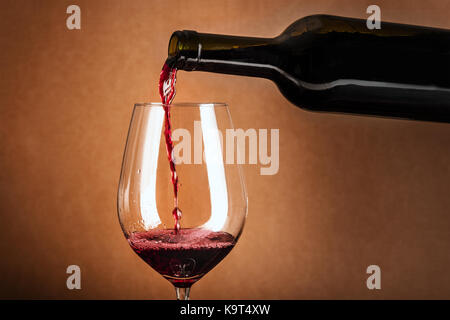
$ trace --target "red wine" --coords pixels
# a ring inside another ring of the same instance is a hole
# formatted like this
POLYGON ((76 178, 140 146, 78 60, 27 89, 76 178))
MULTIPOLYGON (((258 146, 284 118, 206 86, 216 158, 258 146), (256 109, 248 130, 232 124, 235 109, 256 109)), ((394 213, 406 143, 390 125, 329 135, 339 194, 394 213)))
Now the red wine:
POLYGON ((173 142, 171 136, 170 105, 175 95, 175 91, 176 75, 177 69, 170 67, 165 63, 160 74, 159 91, 165 113, 165 124, 164 133, 168 158, 171 174, 171 180, 173 185, 174 199, 174 208, 172 212, 175 222, 174 228, 177 233, 180 229, 180 221, 182 213, 178 206, 178 179, 173 154, 173 142))
POLYGON ((173 230, 153 230, 145 232, 140 232, 132 233, 128 239, 130 245, 137 254, 155 270, 177 287, 189 287, 198 280, 220 262, 231 250, 234 246, 236 242, 234 237, 228 233, 224 232, 215 232, 203 229, 198 228, 194 229, 182 229, 177 232, 173 230))
POLYGON ((306 110, 383 116, 450 123, 450 30, 383 22, 380 29, 368 30, 366 20, 324 15, 315 15, 300 19, 291 25, 280 35, 274 38, 260 38, 220 35, 183 31, 175 31, 169 41, 168 55, 171 67, 187 71, 201 71, 266 78, 274 81, 284 96, 294 104, 306 110))

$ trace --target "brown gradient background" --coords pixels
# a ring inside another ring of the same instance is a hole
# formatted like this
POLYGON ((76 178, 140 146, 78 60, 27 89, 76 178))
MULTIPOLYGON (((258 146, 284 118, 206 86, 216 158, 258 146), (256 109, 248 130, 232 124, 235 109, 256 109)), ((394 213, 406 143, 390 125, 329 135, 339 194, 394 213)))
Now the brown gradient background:
MULTIPOLYGON (((317 12, 366 18, 365 8, 374 1, 327 0, 257 1, 126 1, 2 0, 0 4, 0 258, 0 298, 173 299, 175 294, 169 283, 151 269, 132 252, 121 232, 116 213, 116 194, 123 151, 132 108, 135 102, 158 101, 156 84, 171 32, 180 28, 205 32, 268 37, 276 35, 298 18, 317 12), (66 266, 78 264, 82 270, 82 291, 66 289, 66 266), (81 6, 82 30, 69 31, 66 27, 66 9, 71 3, 81 6)), ((249 214, 243 236, 235 249, 219 266, 193 287, 192 297, 196 299, 309 299, 450 298, 450 195, 450 125, 407 121, 309 113, 293 106, 282 97, 275 85, 266 80, 213 74, 179 72, 177 101, 223 101, 229 103, 235 126, 242 128, 280 128, 280 171, 274 176, 259 176, 259 166, 245 166, 249 199, 249 214), (376 263, 382 268, 382 290, 369 291, 366 287, 366 267, 376 263)), ((382 7, 382 20, 449 28, 450 1, 376 1, 382 7)))

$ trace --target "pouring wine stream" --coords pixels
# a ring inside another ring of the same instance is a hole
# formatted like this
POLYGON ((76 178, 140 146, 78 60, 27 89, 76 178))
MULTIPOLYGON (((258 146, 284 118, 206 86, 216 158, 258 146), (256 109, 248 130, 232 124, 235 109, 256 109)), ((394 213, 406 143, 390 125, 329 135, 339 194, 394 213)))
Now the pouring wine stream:
POLYGON ((178 179, 173 154, 173 143, 171 135, 170 105, 175 95, 175 86, 177 69, 169 67, 168 63, 165 63, 160 74, 159 87, 159 91, 165 114, 165 127, 164 132, 166 147, 171 173, 171 180, 173 185, 174 197, 174 208, 172 212, 175 222, 174 229, 177 234, 180 229, 180 221, 182 213, 178 206, 178 179))

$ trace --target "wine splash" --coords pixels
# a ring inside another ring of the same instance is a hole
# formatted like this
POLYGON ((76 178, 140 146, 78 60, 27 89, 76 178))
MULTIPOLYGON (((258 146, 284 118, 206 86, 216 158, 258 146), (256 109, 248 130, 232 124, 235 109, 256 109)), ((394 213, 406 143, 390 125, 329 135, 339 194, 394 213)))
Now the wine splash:
POLYGON ((175 88, 177 68, 172 68, 166 63, 165 63, 160 74, 159 87, 159 91, 165 114, 165 125, 164 132, 166 147, 171 173, 171 180, 173 185, 174 197, 174 208, 172 212, 175 222, 175 233, 178 233, 180 229, 180 221, 182 213, 178 206, 178 179, 173 154, 173 143, 171 135, 170 105, 175 95, 175 88))
POLYGON ((136 232, 131 234, 128 239, 130 245, 135 252, 148 264, 177 287, 189 287, 198 280, 215 266, 229 253, 236 243, 235 239, 231 234, 224 232, 215 232, 198 228, 192 229, 182 229, 176 233, 172 230, 163 230, 157 229, 144 232, 136 232))

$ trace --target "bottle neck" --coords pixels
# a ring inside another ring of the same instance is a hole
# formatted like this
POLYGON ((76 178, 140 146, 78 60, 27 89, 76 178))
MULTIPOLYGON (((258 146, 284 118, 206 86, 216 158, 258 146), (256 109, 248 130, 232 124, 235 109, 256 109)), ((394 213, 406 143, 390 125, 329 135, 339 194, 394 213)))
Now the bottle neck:
POLYGON ((258 38, 198 33, 194 31, 177 31, 173 33, 169 43, 169 56, 168 60, 171 66, 181 70, 190 71, 203 71, 239 75, 270 78, 272 71, 268 66, 271 64, 271 56, 269 47, 275 44, 274 39, 268 38, 258 38))

